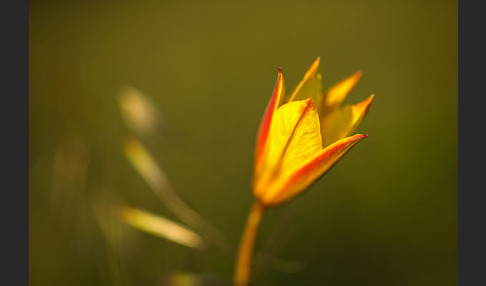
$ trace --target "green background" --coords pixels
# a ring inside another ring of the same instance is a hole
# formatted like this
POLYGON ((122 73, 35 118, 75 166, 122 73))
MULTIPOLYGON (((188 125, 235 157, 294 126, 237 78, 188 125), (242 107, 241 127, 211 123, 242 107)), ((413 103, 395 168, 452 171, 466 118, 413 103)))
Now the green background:
POLYGON ((287 262, 257 265, 253 285, 457 285, 458 99, 457 1, 166 1, 152 2, 104 1, 29 1, 29 272, 31 285, 170 285, 166 279, 176 273, 206 277, 206 285, 230 285, 235 260, 213 248, 201 253, 110 220, 107 231, 103 231, 95 215, 94 206, 103 201, 122 202, 176 220, 125 158, 121 148, 122 137, 131 133, 123 121, 116 98, 123 87, 132 86, 146 95, 161 115, 162 124, 156 133, 142 139, 164 170, 172 185, 185 200, 225 235, 233 245, 237 246, 252 199, 250 188, 256 130, 275 83, 278 66, 283 68, 288 92, 296 85, 315 58, 320 55, 324 87, 330 85, 360 69, 365 74, 346 102, 355 103, 374 93, 375 100, 357 132, 369 135, 303 195, 289 203, 266 213, 257 244, 257 250, 273 254, 287 262))

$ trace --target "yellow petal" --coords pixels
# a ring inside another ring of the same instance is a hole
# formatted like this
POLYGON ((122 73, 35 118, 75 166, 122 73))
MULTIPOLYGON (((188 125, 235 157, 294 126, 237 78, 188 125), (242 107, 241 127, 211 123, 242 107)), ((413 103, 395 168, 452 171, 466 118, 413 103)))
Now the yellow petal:
POLYGON ((294 90, 291 95, 287 98, 286 102, 297 101, 312 98, 317 105, 322 96, 322 79, 321 75, 318 71, 320 62, 319 56, 313 63, 306 73, 303 78, 294 90))
POLYGON ((276 112, 269 136, 269 147, 267 151, 264 155, 264 164, 260 172, 255 172, 254 189, 255 196, 259 198, 275 196, 280 190, 274 187, 280 185, 279 181, 288 177, 306 162, 315 156, 322 148, 322 142, 319 125, 319 119, 317 113, 312 107, 312 98, 304 101, 296 101, 288 103, 280 107, 276 112))
POLYGON ((323 145, 324 147, 338 140, 347 136, 353 132, 367 113, 370 106, 374 98, 373 94, 365 100, 359 103, 352 105, 347 105, 321 117, 321 132, 323 139, 323 145))
POLYGON ((362 76, 362 71, 357 71, 352 75, 341 81, 330 88, 324 93, 324 97, 321 105, 317 106, 319 107, 320 114, 324 114, 330 112, 334 109, 339 108, 343 102, 346 98, 348 94, 354 87, 362 76))
POLYGON ((267 206, 277 206, 293 198, 301 193, 326 172, 353 147, 356 143, 369 136, 361 134, 357 134, 340 140, 323 149, 312 158, 300 166, 287 177, 279 179, 273 187, 274 191, 263 196, 259 199, 267 206))
POLYGON ((316 110, 312 108, 312 101, 310 99, 304 102, 311 104, 306 108, 308 108, 303 114, 300 119, 292 134, 292 136, 287 144, 284 155, 282 153, 281 169, 282 175, 293 173, 298 167, 314 157, 316 153, 322 149, 322 137, 320 133, 319 118, 316 110))
POLYGON ((280 67, 278 73, 277 81, 272 95, 266 109, 259 128, 257 136, 257 140, 255 158, 255 169, 259 169, 262 161, 261 156, 267 144, 267 140, 274 114, 281 103, 285 92, 284 80, 283 75, 280 67))

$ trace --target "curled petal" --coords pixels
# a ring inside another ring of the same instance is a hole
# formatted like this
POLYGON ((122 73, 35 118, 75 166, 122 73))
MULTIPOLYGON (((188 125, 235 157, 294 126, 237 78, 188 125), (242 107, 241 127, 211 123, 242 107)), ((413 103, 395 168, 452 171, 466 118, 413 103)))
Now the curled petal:
POLYGON ((277 206, 291 199, 302 192, 316 180, 326 172, 354 146, 360 141, 369 135, 357 134, 340 140, 328 146, 318 153, 312 159, 308 161, 289 176, 284 179, 279 180, 278 185, 276 185, 274 191, 265 193, 260 199, 261 202, 267 206, 277 206))

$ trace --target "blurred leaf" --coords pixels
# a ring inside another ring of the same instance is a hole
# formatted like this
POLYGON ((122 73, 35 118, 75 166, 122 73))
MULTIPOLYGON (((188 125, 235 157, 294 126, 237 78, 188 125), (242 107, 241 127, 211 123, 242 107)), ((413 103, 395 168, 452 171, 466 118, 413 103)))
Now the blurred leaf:
POLYGON ((121 221, 135 228, 169 240, 176 243, 192 248, 197 248, 202 249, 205 245, 203 239, 196 233, 184 226, 166 218, 135 208, 122 206, 118 208, 118 216, 121 221))
POLYGON ((140 135, 144 135, 154 134, 159 128, 162 121, 161 115, 157 110, 149 99, 137 89, 133 87, 124 87, 119 94, 117 99, 124 119, 127 126, 131 128, 131 130, 140 135))
POLYGON ((149 184, 152 189, 170 211, 171 211, 185 223, 199 232, 214 245, 229 255, 233 255, 235 249, 220 232, 215 228, 203 217, 186 204, 176 192, 169 183, 165 175, 139 140, 134 137, 130 137, 125 140, 123 149, 126 156, 145 181, 149 184))

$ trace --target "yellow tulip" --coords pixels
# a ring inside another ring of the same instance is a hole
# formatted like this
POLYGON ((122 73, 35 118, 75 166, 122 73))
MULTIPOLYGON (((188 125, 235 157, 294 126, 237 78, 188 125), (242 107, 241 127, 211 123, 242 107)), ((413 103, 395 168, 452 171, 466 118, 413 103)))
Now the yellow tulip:
POLYGON ((277 206, 292 199, 301 193, 326 172, 340 159, 360 141, 369 135, 357 134, 349 136, 357 127, 367 112, 373 99, 374 95, 357 104, 351 105, 343 103, 349 93, 361 77, 361 71, 357 72, 322 93, 321 74, 317 71, 321 59, 317 58, 292 93, 286 98, 282 71, 279 67, 277 82, 259 128, 256 145, 255 164, 252 185, 253 193, 256 199, 250 211, 244 231, 239 246, 233 285, 238 286, 248 286, 253 250, 259 226, 266 208, 277 206))
POLYGON ((368 136, 361 134, 349 136, 357 127, 367 112, 373 99, 374 95, 359 103, 352 105, 343 103, 347 95, 356 84, 363 73, 359 71, 338 83, 323 93, 321 75, 318 71, 320 59, 316 58, 302 80, 291 94, 285 98, 284 78, 281 69, 279 68, 276 86, 267 107, 260 126, 257 139, 255 165, 252 186, 254 195, 263 206, 277 206, 293 198, 301 193, 326 172, 356 144, 368 136))

